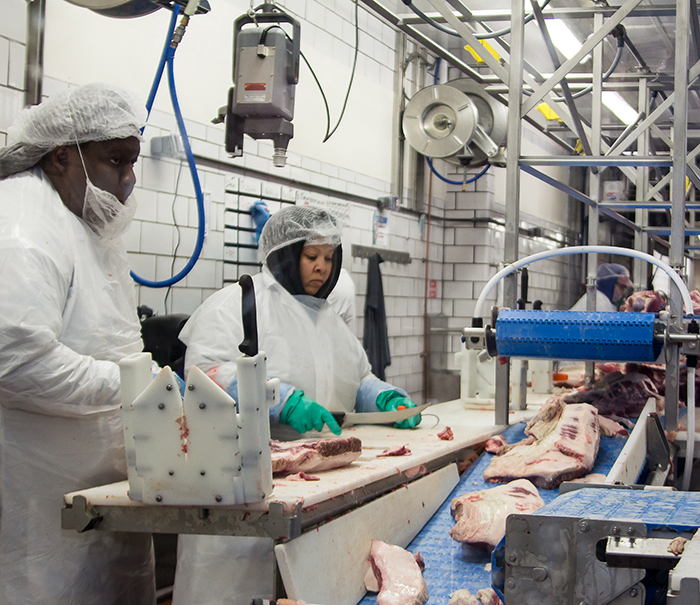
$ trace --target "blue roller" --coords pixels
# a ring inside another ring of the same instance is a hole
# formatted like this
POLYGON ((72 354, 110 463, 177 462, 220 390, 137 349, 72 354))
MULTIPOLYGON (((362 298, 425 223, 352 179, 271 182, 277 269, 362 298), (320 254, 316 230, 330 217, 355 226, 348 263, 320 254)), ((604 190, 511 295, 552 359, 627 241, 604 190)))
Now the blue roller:
POLYGON ((654 362, 662 350, 662 342, 654 340, 655 314, 646 313, 512 310, 500 310, 496 325, 496 347, 499 356, 535 358, 586 360, 595 361, 625 361, 654 362))

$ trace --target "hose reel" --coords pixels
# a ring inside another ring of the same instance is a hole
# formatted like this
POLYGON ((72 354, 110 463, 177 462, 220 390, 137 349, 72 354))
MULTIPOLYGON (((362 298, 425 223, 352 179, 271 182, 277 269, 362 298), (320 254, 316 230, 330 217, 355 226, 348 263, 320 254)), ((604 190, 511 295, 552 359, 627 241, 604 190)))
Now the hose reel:
POLYGON ((470 79, 462 78, 440 85, 429 86, 418 91, 411 99, 405 109, 403 119, 403 131, 410 145, 421 154, 433 158, 439 158, 459 166, 480 167, 488 162, 498 165, 505 165, 500 148, 504 143, 507 130, 507 107, 498 102, 481 87, 470 79))

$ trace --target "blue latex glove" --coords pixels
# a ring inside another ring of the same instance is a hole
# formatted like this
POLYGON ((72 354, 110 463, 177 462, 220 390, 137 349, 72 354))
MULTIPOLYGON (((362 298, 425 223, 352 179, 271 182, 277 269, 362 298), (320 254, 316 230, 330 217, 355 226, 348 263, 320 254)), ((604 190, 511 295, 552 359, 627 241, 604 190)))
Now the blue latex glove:
POLYGON ((185 391, 186 383, 180 376, 176 374, 176 378, 178 383, 178 387, 180 391, 181 396, 184 397, 185 391))
POLYGON ((335 435, 340 435, 341 431, 340 427, 330 413, 318 403, 309 398, 304 395, 303 391, 296 390, 289 398, 280 416, 280 422, 288 425, 301 434, 313 429, 320 431, 323 429, 324 423, 335 435))
MULTIPOLYGON (((397 391, 384 391, 378 395, 376 401, 377 407, 381 412, 394 411, 399 409, 417 407, 414 402, 397 391)), ((403 429, 412 428, 420 424, 422 419, 420 414, 402 421, 394 423, 395 428, 403 429)))
POLYGON ((271 215, 269 210, 263 201, 257 201, 251 206, 250 210, 256 230, 256 241, 259 241, 262 229, 271 215))

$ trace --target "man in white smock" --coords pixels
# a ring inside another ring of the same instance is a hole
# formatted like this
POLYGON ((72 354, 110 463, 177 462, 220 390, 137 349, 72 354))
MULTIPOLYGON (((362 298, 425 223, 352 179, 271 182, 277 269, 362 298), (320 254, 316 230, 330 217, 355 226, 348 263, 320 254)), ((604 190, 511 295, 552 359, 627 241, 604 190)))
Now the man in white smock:
POLYGON ((135 208, 131 194, 136 181, 133 168, 140 151, 140 130, 147 120, 144 105, 131 92, 104 84, 90 84, 54 95, 41 105, 24 110, 8 132, 8 146, 0 150, 0 352, 0 378, 2 517, 0 532, 0 604, 5 605, 50 604, 73 605, 151 605, 156 602, 151 535, 61 530, 62 497, 64 493, 126 479, 126 462, 120 410, 119 359, 142 350, 134 292, 120 235, 130 223, 135 208))
MULTIPOLYGON (((605 263, 600 265, 597 272, 596 287, 596 311, 617 311, 621 303, 625 300, 625 296, 627 289, 633 287, 628 269, 622 265, 613 263, 605 263)), ((580 299, 571 307, 570 311, 586 311, 587 293, 584 293, 580 299)))
MULTIPOLYGON (((404 391, 379 380, 373 375, 366 355, 358 339, 326 300, 337 281, 342 261, 341 231, 334 217, 324 210, 308 206, 291 206, 278 211, 266 223, 260 238, 260 256, 264 264, 262 273, 253 276, 256 299, 259 349, 267 354, 268 377, 280 379, 280 403, 269 412, 273 430, 278 423, 286 424, 299 433, 322 430, 325 424, 333 433, 340 434, 340 429, 329 412, 375 412, 415 406, 404 391)), ((177 569, 173 599, 174 605, 248 605, 253 597, 272 598, 273 552, 272 539, 181 535, 179 540, 177 569)), ((243 339, 240 286, 234 284, 214 294, 193 314, 179 336, 187 345, 186 368, 197 365, 237 400, 236 358, 240 356, 238 345, 243 339)), ((396 424, 397 428, 412 428, 420 422, 420 415, 396 424)))

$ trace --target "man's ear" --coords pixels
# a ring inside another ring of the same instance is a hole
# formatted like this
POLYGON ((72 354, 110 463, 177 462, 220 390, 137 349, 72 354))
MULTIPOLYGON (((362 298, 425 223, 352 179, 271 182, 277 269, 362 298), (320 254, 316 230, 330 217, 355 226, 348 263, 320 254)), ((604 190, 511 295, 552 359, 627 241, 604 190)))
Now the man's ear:
POLYGON ((63 175, 67 171, 71 156, 68 146, 58 146, 51 151, 42 158, 42 168, 47 172, 52 174, 63 175))

